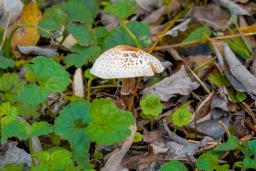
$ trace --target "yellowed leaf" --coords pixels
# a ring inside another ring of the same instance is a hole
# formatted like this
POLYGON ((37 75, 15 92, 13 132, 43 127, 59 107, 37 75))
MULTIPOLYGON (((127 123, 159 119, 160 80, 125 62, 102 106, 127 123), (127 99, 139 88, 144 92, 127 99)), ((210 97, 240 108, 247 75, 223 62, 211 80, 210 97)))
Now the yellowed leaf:
POLYGON ((242 27, 239 29, 244 33, 255 33, 256 31, 256 24, 253 24, 253 25, 242 27))
POLYGON ((19 24, 23 27, 18 28, 14 33, 11 40, 11 44, 12 52, 16 57, 20 57, 20 54, 17 48, 18 45, 23 46, 32 46, 37 44, 39 40, 40 36, 40 34, 39 34, 36 26, 37 26, 41 18, 41 12, 39 8, 38 7, 36 2, 32 1, 24 7, 21 13, 21 18, 19 22, 19 24))
POLYGON ((20 57, 20 54, 18 50, 17 51, 17 46, 20 45, 25 46, 29 46, 36 45, 39 40, 40 36, 36 28, 32 27, 22 27, 18 29, 17 29, 14 34, 12 38, 11 43, 12 52, 16 57, 20 57))
POLYGON ((38 7, 37 3, 32 1, 33 2, 31 2, 24 7, 21 13, 21 19, 20 24, 27 25, 32 25, 37 26, 40 20, 42 15, 40 9, 38 7))

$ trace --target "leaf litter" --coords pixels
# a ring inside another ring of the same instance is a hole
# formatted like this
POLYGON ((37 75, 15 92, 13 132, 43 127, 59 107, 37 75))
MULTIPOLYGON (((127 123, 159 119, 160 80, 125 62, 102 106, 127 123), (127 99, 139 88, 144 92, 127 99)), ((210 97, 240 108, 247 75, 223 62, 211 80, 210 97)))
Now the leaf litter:
POLYGON ((255 169, 255 135, 256 130, 255 103, 256 92, 255 59, 255 2, 251 0, 215 0, 203 1, 181 0, 135 0, 99 1, 93 0, 35 1, 1 0, 0 5, 0 117, 1 124, 0 170, 91 170, 117 171, 122 170, 194 170, 234 170, 255 169), (99 56, 105 51, 119 45, 128 45, 126 50, 132 53, 132 57, 136 58, 138 48, 155 56, 165 71, 152 76, 135 79, 133 90, 129 96, 120 93, 121 82, 116 79, 101 79, 91 73, 90 69, 99 56))

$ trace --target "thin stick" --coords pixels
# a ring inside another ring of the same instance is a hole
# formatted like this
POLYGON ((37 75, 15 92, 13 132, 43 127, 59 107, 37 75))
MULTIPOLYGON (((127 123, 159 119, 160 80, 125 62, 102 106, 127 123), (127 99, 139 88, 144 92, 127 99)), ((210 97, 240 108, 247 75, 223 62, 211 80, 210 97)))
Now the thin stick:
MULTIPOLYGON (((169 45, 158 46, 154 48, 154 52, 155 51, 163 50, 171 48, 176 48, 186 46, 194 45, 202 43, 200 40, 195 40, 193 41, 185 42, 169 45)), ((248 33, 242 33, 230 35, 227 35, 215 37, 210 38, 210 39, 215 40, 222 40, 234 38, 244 36, 251 36, 256 35, 256 32, 252 32, 248 33)))
POLYGON ((223 121, 220 120, 219 122, 220 126, 224 129, 227 135, 230 136, 231 134, 226 126, 223 121))
POLYGON ((3 46, 6 38, 8 28, 12 14, 12 13, 13 12, 9 13, 8 18, 6 23, 4 32, 2 40, 0 47, 1 50, 3 46))

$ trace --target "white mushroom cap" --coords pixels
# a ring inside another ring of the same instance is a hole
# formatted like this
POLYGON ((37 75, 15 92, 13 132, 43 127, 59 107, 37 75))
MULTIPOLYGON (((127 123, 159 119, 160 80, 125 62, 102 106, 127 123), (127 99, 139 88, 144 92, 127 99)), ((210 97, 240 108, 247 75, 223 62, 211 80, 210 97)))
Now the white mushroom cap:
POLYGON ((153 56, 147 53, 142 50, 126 45, 121 45, 114 47, 106 51, 98 57, 90 71, 94 75, 101 78, 106 79, 116 79, 127 78, 147 76, 153 76, 155 72, 156 73, 161 73, 164 69, 164 68, 159 60, 153 56))

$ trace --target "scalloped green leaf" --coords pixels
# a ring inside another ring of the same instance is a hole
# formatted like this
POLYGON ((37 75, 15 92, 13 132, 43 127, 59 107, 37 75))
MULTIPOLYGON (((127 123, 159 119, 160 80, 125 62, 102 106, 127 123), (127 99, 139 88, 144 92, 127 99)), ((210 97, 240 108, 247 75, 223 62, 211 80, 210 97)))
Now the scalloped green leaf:
POLYGON ((69 33, 73 35, 76 40, 77 40, 79 45, 83 46, 87 46, 91 45, 96 44, 96 36, 95 32, 90 26, 86 24, 72 23, 70 24, 69 24, 67 29, 69 33))
POLYGON ((35 84, 36 83, 32 83, 27 85, 18 93, 18 100, 26 104, 27 105, 37 105, 44 102, 47 98, 47 97, 50 93, 51 92, 47 89, 43 87, 41 87, 35 84))
POLYGON ((187 107, 190 102, 187 102, 184 104, 173 113, 168 120, 169 122, 169 119, 172 121, 175 126, 181 127, 186 125, 189 124, 189 123, 192 119, 192 114, 187 108, 187 107))
POLYGON ((60 111, 60 115, 55 119, 55 130, 54 130, 56 134, 61 136, 64 139, 69 141, 72 151, 73 157, 80 165, 84 166, 88 164, 89 158, 88 154, 90 142, 90 139, 87 132, 86 133, 85 128, 88 124, 90 119, 89 114, 89 103, 85 101, 77 101, 72 103, 71 103, 65 107, 60 111))
POLYGON ((147 95, 140 101, 140 105, 142 109, 143 113, 143 115, 151 117, 155 117, 159 116, 162 112, 163 110, 163 106, 161 102, 159 97, 157 96, 151 95, 147 95))
POLYGON ((168 162, 161 166, 161 168, 157 171, 188 171, 187 167, 181 162, 180 162, 176 160, 172 160, 168 162))
POLYGON ((131 132, 129 128, 129 126, 133 124, 134 123, 134 119, 131 112, 123 111, 117 107, 116 106, 111 99, 105 99, 101 98, 103 99, 97 99, 93 101, 90 107, 90 114, 91 120, 86 130, 94 141, 99 144, 106 144, 106 145, 115 143, 123 140, 128 136, 129 136, 131 132))
POLYGON ((136 8, 136 4, 135 1, 131 0, 119 0, 114 3, 110 5, 105 7, 104 10, 105 12, 110 14, 116 17, 121 20, 125 20, 126 19, 135 13, 136 8))
POLYGON ((62 30, 62 29, 66 27, 70 20, 68 15, 61 9, 58 6, 54 6, 50 8, 47 8, 41 20, 40 19, 39 28, 40 34, 45 37, 49 37, 48 38, 55 36, 53 37, 58 37, 62 35, 58 35, 62 30))
MULTIPOLYGON (((108 49, 121 44, 124 45, 129 45, 135 47, 136 47, 136 44, 132 38, 123 27, 119 27, 115 29, 114 29, 105 40, 105 45, 108 49)), ((149 25, 138 22, 128 22, 130 23, 126 24, 127 26, 131 31, 137 38, 143 49, 144 48, 148 48, 152 43, 151 37, 150 34, 150 29, 149 25)))
POLYGON ((73 66, 73 65, 78 68, 82 67, 84 65, 88 65, 90 63, 94 62, 98 56, 99 56, 101 51, 99 47, 97 46, 91 46, 86 48, 81 46, 75 46, 74 48, 73 46, 74 53, 67 55, 64 61, 67 66, 73 66))
POLYGON ((38 81, 39 85, 45 88, 52 93, 53 92, 61 92, 65 91, 70 82, 69 79, 69 74, 62 65, 61 65, 57 63, 52 59, 46 58, 48 57, 38 56, 38 57, 32 59, 33 64, 30 64, 26 65, 26 67, 35 77, 38 81))
POLYGON ((10 58, 4 57, 1 50, 0 51, 0 69, 4 69, 11 68, 15 65, 15 61, 14 60, 10 58))
POLYGON ((45 121, 40 121, 42 122, 37 122, 33 123, 31 127, 30 136, 35 136, 46 135, 52 132, 53 128, 52 128, 51 124, 50 124, 45 121))

